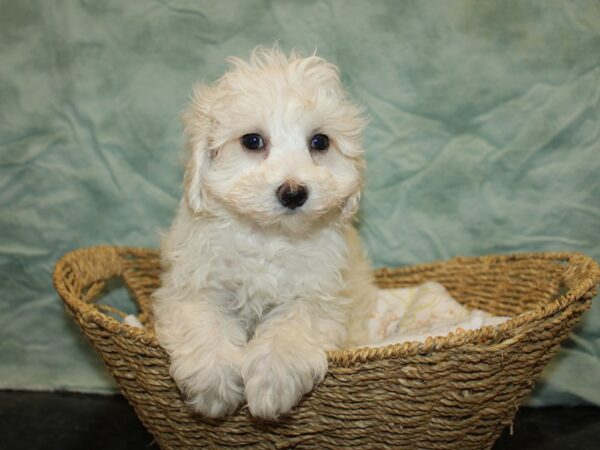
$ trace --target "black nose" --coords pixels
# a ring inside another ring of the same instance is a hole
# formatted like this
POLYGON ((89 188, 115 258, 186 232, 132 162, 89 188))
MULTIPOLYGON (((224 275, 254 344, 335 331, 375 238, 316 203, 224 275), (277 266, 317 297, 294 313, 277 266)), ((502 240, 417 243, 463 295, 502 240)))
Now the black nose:
POLYGON ((285 207, 290 209, 294 209, 299 207, 303 205, 306 201, 308 197, 308 189, 304 186, 294 183, 286 182, 277 189, 276 193, 280 203, 285 207))

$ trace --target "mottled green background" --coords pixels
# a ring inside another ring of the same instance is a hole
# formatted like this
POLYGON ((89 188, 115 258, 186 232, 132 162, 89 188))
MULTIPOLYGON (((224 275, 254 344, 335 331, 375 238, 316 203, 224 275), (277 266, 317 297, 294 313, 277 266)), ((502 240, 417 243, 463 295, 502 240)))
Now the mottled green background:
MULTIPOLYGON (((352 96, 365 106, 371 118, 365 141, 369 168, 360 229, 376 265, 401 265, 460 255, 553 250, 582 251, 600 260, 600 3, 596 1, 527 0, 515 1, 146 1, 52 1, 0 0, 0 388, 61 389, 103 392, 115 389, 96 357, 66 316, 51 286, 52 264, 69 249, 99 243, 157 246, 157 230, 168 226, 181 192, 181 127, 177 117, 195 80, 211 81, 225 70, 224 58, 230 55, 247 56, 253 46, 278 42, 286 49, 314 50, 339 65, 352 96)), ((600 309, 597 304, 551 367, 532 402, 536 404, 587 402, 600 403, 600 309)))

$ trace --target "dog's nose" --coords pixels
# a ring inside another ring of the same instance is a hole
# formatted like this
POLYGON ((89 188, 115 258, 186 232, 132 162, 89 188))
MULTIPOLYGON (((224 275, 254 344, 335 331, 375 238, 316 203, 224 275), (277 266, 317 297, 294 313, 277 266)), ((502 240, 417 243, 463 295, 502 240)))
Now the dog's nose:
POLYGON ((306 201, 308 197, 308 190, 305 186, 291 182, 285 182, 277 189, 276 193, 280 203, 285 207, 293 210, 303 205, 306 201))

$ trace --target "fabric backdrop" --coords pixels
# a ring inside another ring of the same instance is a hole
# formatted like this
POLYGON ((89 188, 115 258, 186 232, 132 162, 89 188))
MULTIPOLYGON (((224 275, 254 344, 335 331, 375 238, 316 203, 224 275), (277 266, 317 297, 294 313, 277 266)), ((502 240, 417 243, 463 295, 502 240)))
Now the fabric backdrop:
MULTIPOLYGON (((211 81, 224 71, 227 55, 248 56, 251 47, 279 42, 284 49, 315 50, 339 66, 352 97, 364 105, 371 118, 365 139, 369 178, 362 206, 361 232, 375 265, 397 266, 463 255, 554 250, 580 251, 600 260, 600 3, 596 1, 529 0, 507 1, 294 1, 102 0, 60 1, 0 0, 0 388, 111 392, 116 389, 96 356, 66 315, 50 283, 54 261, 70 249, 96 244, 157 246, 157 232, 169 224, 181 193, 181 127, 178 117, 195 81, 211 81)), ((597 303, 549 369, 531 401, 535 405, 590 402, 600 406, 600 307, 597 303)), ((111 301, 125 302, 125 293, 116 290, 111 301)))

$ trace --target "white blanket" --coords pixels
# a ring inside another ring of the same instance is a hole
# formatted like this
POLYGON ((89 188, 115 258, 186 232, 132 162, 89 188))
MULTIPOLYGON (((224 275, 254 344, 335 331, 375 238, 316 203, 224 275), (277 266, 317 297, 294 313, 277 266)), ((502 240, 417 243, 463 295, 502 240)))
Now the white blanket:
POLYGON ((483 311, 475 309, 469 310, 455 300, 451 296, 441 284, 434 282, 428 282, 418 286, 386 290, 380 290, 379 298, 375 308, 368 319, 369 341, 366 345, 372 347, 409 341, 422 341, 431 336, 445 336, 451 332, 458 333, 479 328, 488 325, 498 325, 510 318, 502 316, 493 316, 483 311))

